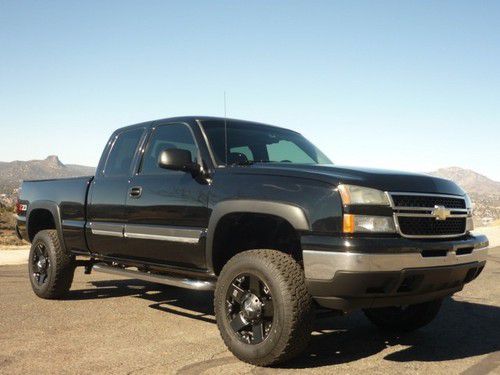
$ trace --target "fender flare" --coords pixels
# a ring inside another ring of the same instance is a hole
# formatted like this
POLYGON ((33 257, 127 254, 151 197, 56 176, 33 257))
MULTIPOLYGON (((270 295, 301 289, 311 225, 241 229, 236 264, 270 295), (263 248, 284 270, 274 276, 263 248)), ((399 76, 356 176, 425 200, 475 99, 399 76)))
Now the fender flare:
POLYGON ((47 200, 40 200, 29 204, 28 210, 26 214, 26 225, 28 236, 29 236, 30 217, 32 212, 38 209, 41 209, 49 211, 52 214, 56 228, 56 230, 59 236, 61 245, 65 251, 65 247, 62 230, 62 224, 60 210, 58 205, 56 202, 47 200))
POLYGON ((293 228, 299 231, 307 231, 311 230, 310 224, 305 212, 301 207, 288 203, 284 203, 271 201, 253 200, 242 200, 236 199, 223 201, 215 205, 212 211, 208 224, 206 240, 206 260, 207 268, 210 272, 214 273, 213 262, 213 243, 216 229, 219 222, 224 216, 233 213, 244 213, 265 214, 279 217, 289 222, 293 228))

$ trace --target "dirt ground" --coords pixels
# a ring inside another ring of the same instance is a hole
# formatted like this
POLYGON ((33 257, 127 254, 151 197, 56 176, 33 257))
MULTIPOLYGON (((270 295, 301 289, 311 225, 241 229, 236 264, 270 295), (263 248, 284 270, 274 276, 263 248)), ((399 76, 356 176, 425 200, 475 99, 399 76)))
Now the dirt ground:
POLYGON ((327 317, 317 320, 310 347, 304 355, 284 367, 271 369, 257 368, 238 361, 227 350, 220 339, 213 314, 212 293, 188 291, 101 274, 84 275, 81 269, 77 270, 72 290, 65 301, 48 301, 39 299, 31 292, 26 273, 26 265, 0 266, 0 373, 10 374, 19 373, 90 373, 237 374, 247 373, 264 374, 286 373, 329 374, 333 373, 344 374, 372 373, 379 374, 422 373, 433 374, 477 374, 500 373, 500 248, 495 248, 482 275, 462 291, 446 301, 438 318, 428 326, 417 332, 400 336, 381 332, 367 321, 360 312, 342 317, 327 317))

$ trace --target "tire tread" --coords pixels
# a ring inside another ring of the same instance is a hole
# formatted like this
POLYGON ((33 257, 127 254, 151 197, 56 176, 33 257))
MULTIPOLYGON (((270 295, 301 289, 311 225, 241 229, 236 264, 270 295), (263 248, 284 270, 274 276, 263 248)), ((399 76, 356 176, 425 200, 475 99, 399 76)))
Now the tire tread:
POLYGON ((52 265, 52 276, 50 279, 46 288, 33 288, 34 292, 40 297, 46 299, 61 299, 69 290, 72 283, 75 269, 73 256, 67 253, 61 245, 60 239, 56 230, 44 230, 37 233, 33 241, 33 245, 40 240, 45 241, 50 241, 49 248, 49 252, 53 250, 54 254, 55 264, 52 265))
MULTIPOLYGON (((236 356, 245 361, 258 366, 269 366, 287 361, 297 356, 306 348, 310 340, 314 314, 314 308, 312 299, 306 287, 303 269, 290 255, 276 250, 262 249, 255 249, 239 253, 229 260, 221 272, 223 276, 225 268, 230 268, 241 262, 251 262, 256 259, 264 260, 268 265, 271 273, 276 273, 279 281, 281 292, 286 295, 290 305, 286 306, 283 332, 285 336, 283 342, 266 356, 262 358, 243 358, 231 350, 231 340, 229 335, 223 333, 224 328, 218 318, 217 322, 221 335, 226 345, 236 356)), ((225 292, 217 288, 216 293, 215 303, 224 302, 225 292)))

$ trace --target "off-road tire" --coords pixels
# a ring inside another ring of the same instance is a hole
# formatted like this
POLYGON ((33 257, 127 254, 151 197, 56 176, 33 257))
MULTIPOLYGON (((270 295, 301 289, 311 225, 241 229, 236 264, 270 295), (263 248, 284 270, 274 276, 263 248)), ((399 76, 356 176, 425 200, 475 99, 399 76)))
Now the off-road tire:
POLYGON ((290 255, 274 250, 259 249, 244 251, 231 258, 223 268, 219 276, 215 293, 214 308, 220 333, 227 347, 236 357, 245 362, 259 366, 270 366, 290 360, 300 354, 307 346, 310 340, 314 317, 314 307, 312 298, 306 288, 304 273, 300 265, 290 255), (226 308, 226 300, 228 289, 235 278, 242 273, 255 275, 263 281, 269 288, 273 297, 274 309, 273 323, 267 337, 262 342, 255 344, 250 344, 242 342, 231 328, 226 308))
POLYGON ((28 269, 29 267, 29 276, 33 291, 38 296, 45 299, 60 299, 68 292, 72 284, 75 268, 74 256, 66 253, 62 247, 58 234, 56 230, 42 230, 36 234, 32 242, 29 258, 28 269), (34 274, 33 258, 37 247, 40 243, 47 249, 48 257, 50 264, 47 273, 46 281, 41 285, 38 284, 34 274))
POLYGON ((399 332, 408 332, 416 330, 430 323, 437 315, 440 309, 442 303, 442 299, 435 300, 408 306, 404 308, 396 307, 390 307, 367 309, 364 310, 366 317, 374 324, 380 328, 385 330, 399 332))

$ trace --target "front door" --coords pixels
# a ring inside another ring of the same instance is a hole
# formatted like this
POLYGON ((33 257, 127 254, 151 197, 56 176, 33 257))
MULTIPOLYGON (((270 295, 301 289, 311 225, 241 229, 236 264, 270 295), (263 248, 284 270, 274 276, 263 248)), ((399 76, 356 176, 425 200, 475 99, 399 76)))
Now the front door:
POLYGON ((171 123, 157 126, 153 128, 140 165, 136 175, 131 178, 126 206, 125 247, 128 258, 166 265, 193 268, 203 268, 205 264, 204 247, 200 240, 203 232, 208 227, 208 186, 205 181, 192 176, 190 173, 163 169, 158 167, 158 157, 162 150, 176 148, 187 150, 191 153, 193 162, 200 163, 200 153, 190 127, 184 123, 171 123))

